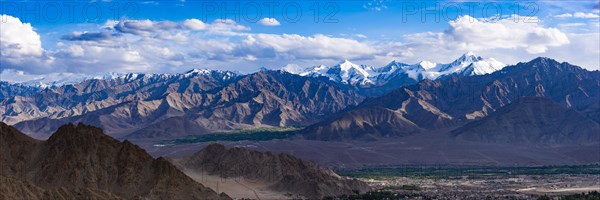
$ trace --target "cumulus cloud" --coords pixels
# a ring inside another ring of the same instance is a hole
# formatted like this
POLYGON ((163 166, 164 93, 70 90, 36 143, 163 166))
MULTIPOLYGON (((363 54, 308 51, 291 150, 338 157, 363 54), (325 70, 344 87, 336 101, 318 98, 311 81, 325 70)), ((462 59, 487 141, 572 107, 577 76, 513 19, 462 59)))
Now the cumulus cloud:
POLYGON ((362 59, 372 57, 376 50, 372 47, 364 43, 359 42, 355 40, 346 38, 338 38, 326 36, 321 34, 317 34, 312 36, 303 36, 295 34, 285 34, 281 35, 271 34, 255 34, 249 36, 243 41, 243 45, 239 47, 241 52, 246 52, 272 56, 276 54, 282 54, 279 56, 284 56, 296 59, 340 59, 344 58, 355 59, 362 59), (273 52, 271 53, 264 53, 266 52, 273 52))
MULTIPOLYGON (((494 21, 487 21, 483 19, 477 19, 467 15, 460 17, 455 20, 449 22, 450 28, 444 32, 443 37, 447 38, 450 45, 462 50, 474 50, 472 51, 491 49, 511 49, 524 48, 529 53, 544 53, 550 47, 565 45, 570 42, 566 34, 555 28, 546 28, 537 23, 532 23, 524 20, 515 22, 514 19, 524 19, 524 17, 516 16, 509 18, 504 18, 494 21)), ((532 21, 539 21, 537 18, 532 21)))
POLYGON ((183 22, 183 24, 184 26, 192 30, 203 30, 207 28, 207 26, 203 21, 196 19, 188 19, 183 22))
POLYGON ((264 18, 258 21, 258 22, 263 25, 266 26, 279 26, 281 25, 279 21, 277 19, 273 18, 264 18))
MULTIPOLYGON (((442 32, 426 32, 404 35, 403 42, 389 42, 378 45, 381 51, 388 53, 376 55, 376 59, 385 60, 395 59, 410 63, 414 63, 423 60, 430 60, 440 62, 450 62, 465 51, 474 51, 481 55, 493 57, 507 64, 511 64, 532 59, 539 56, 551 57, 561 61, 566 61, 590 69, 597 69, 600 63, 596 56, 600 53, 600 35, 597 31, 584 34, 577 34, 561 31, 554 28, 545 27, 538 23, 528 23, 521 21, 515 22, 514 19, 524 19, 518 15, 510 18, 502 18, 493 20, 487 19, 475 19, 466 15, 448 23, 450 28, 442 32)), ((567 27, 580 27, 589 25, 579 23, 560 25, 561 29, 568 30, 567 27)))
POLYGON ((18 18, 6 15, 0 15, 0 60, 3 68, 11 68, 29 71, 36 71, 51 70, 50 64, 54 63, 53 57, 48 57, 42 47, 42 42, 39 35, 29 23, 23 23, 18 18))
POLYGON ((231 19, 217 19, 209 26, 209 30, 219 32, 217 31, 222 31, 226 32, 231 31, 246 31, 250 30, 250 28, 246 26, 241 25, 231 19))
POLYGON ((32 56, 39 56, 43 53, 42 47, 42 43, 39 34, 35 32, 31 24, 21 22, 18 18, 6 15, 0 15, 1 23, 2 27, 0 30, 0 39, 2 40, 0 53, 1 52, 3 57, 6 56, 15 58, 27 55, 32 56))

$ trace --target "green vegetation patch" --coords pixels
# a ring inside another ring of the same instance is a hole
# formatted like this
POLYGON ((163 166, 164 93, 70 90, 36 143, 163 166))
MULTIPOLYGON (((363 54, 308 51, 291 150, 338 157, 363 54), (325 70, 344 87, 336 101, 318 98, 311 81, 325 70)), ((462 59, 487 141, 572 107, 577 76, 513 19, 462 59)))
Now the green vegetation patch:
POLYGON ((572 174, 585 174, 600 175, 600 165, 578 165, 576 166, 547 166, 525 167, 448 167, 418 167, 412 166, 388 168, 371 168, 351 170, 336 170, 337 173, 343 176, 347 176, 357 178, 385 179, 397 177, 445 179, 460 178, 470 178, 474 179, 479 178, 501 176, 536 175, 572 174))
MULTIPOLYGON (((568 195, 558 198, 560 200, 600 200, 600 193, 596 191, 593 191, 593 192, 577 194, 568 195)), ((543 196, 538 198, 538 200, 548 200, 557 199, 555 198, 551 198, 545 195, 543 196)))
POLYGON ((284 139, 289 138, 295 135, 301 128, 295 127, 272 128, 268 127, 263 128, 247 129, 236 130, 228 132, 212 133, 208 134, 196 135, 192 135, 177 139, 164 141, 159 144, 166 145, 188 144, 197 143, 207 142, 224 141, 263 141, 277 139, 284 139))
POLYGON ((357 192, 353 193, 355 194, 348 195, 344 195, 336 197, 326 197, 322 199, 326 200, 385 200, 408 199, 426 199, 428 198, 424 198, 419 194, 401 194, 383 190, 379 190, 377 191, 372 191, 360 194, 357 192))

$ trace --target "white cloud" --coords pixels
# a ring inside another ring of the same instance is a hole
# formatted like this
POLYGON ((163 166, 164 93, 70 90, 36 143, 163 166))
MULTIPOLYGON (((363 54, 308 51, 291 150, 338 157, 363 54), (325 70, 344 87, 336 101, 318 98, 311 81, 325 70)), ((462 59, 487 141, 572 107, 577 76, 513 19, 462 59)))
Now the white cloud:
POLYGON ((285 34, 281 35, 271 34, 254 34, 249 36, 242 42, 246 45, 239 47, 242 52, 250 52, 258 54, 263 54, 263 56, 284 56, 296 59, 341 59, 345 58, 352 59, 361 59, 371 57, 376 53, 375 48, 352 39, 331 37, 320 34, 309 36, 303 36, 295 34, 285 34))
POLYGON ((50 65, 54 63, 54 58, 48 56, 42 47, 42 42, 39 35, 29 23, 23 23, 18 18, 6 15, 0 15, 0 60, 3 68, 11 68, 29 71, 45 71, 52 70, 50 65))
POLYGON ((367 36, 363 34, 355 34, 355 37, 360 38, 367 38, 367 36))
POLYGON ((584 26, 587 24, 583 23, 567 23, 563 24, 558 24, 558 26, 563 27, 577 27, 584 26))
POLYGON ((89 77, 84 74, 79 74, 66 72, 54 73, 46 73, 42 75, 31 74, 24 71, 11 69, 7 69, 0 72, 0 77, 2 77, 2 81, 14 82, 18 83, 23 82, 27 82, 31 84, 49 83, 56 82, 71 83, 81 81, 89 77))
POLYGON ((114 29, 122 33, 126 33, 145 36, 150 36, 155 33, 160 31, 167 30, 172 30, 177 28, 178 24, 174 22, 170 21, 152 21, 147 19, 145 20, 123 20, 114 26, 114 29))
MULTIPOLYGON (((546 28, 537 23, 533 23, 522 20, 515 22, 514 19, 525 19, 524 17, 518 16, 514 16, 510 18, 503 18, 496 21, 488 21, 467 16, 462 16, 453 21, 449 21, 450 29, 444 32, 443 36, 448 40, 448 44, 453 46, 458 49, 476 51, 490 49, 511 49, 524 48, 529 53, 544 53, 549 47, 565 45, 569 43, 567 36, 562 32, 555 28, 546 28)), ((535 18, 528 20, 539 21, 535 18)))
POLYGON ((233 20, 231 19, 216 19, 210 26, 210 30, 213 31, 246 31, 250 30, 250 28, 239 24, 233 20))
POLYGON ((210 23, 205 23, 201 20, 192 18, 179 22, 170 21, 166 20, 162 21, 142 20, 127 20, 115 21, 111 20, 107 21, 103 27, 121 33, 130 34, 148 37, 165 36, 171 36, 172 32, 189 30, 192 31, 207 31, 218 34, 221 33, 226 34, 230 34, 235 31, 248 31, 250 28, 239 24, 231 19, 217 19, 210 23))
POLYGON ((81 46, 77 45, 72 45, 67 48, 67 52, 71 52, 69 53, 74 57, 82 57, 85 53, 85 51, 81 46))
POLYGON ((573 13, 566 13, 558 15, 554 16, 556 17, 559 18, 580 18, 591 19, 600 18, 600 17, 598 14, 592 13, 577 12, 573 13))
POLYGON ((183 25, 192 30, 202 30, 206 29, 207 25, 203 22, 201 20, 195 19, 188 19, 183 22, 183 25))
POLYGON ((3 65, 6 60, 5 51, 13 51, 22 62, 12 62, 4 68, 11 70, 23 71, 30 75, 57 73, 89 74, 94 75, 109 72, 181 72, 193 67, 198 68, 224 68, 248 72, 262 66, 275 67, 282 66, 292 61, 301 65, 333 64, 342 59, 350 59, 357 62, 378 66, 389 63, 392 59, 410 63, 426 60, 448 62, 466 51, 475 51, 484 56, 492 56, 509 64, 514 61, 524 61, 536 56, 548 56, 586 66, 593 66, 597 59, 598 51, 596 35, 576 35, 564 33, 554 28, 545 27, 537 23, 515 22, 511 19, 502 19, 495 21, 476 19, 466 16, 450 22, 449 28, 443 32, 428 32, 405 35, 402 42, 395 40, 387 41, 369 40, 361 34, 349 34, 336 37, 319 34, 308 36, 293 34, 264 34, 247 32, 250 28, 239 24, 229 19, 221 19, 208 23, 195 19, 189 19, 177 22, 144 20, 107 21, 99 30, 81 31, 65 36, 53 50, 43 50, 39 36, 31 25, 22 23, 2 24, 2 41, 5 46, 5 30, 19 31, 21 37, 28 35, 35 40, 22 40, 10 38, 14 42, 31 45, 35 56, 23 56, 21 49, 13 50, 2 49, 3 65), (577 49, 587 49, 583 53, 577 49))
MULTIPOLYGON (((465 51, 474 51, 483 56, 493 57, 507 64, 514 64, 518 62, 527 61, 539 56, 554 58, 560 61, 566 61, 593 70, 598 69, 600 62, 597 57, 600 52, 600 35, 597 31, 584 34, 577 34, 560 31, 555 28, 545 27, 538 23, 513 22, 513 18, 500 19, 496 21, 491 21, 462 17, 452 22, 451 27, 443 32, 425 32, 405 35, 402 42, 384 41, 377 45, 380 51, 387 53, 378 55, 375 59, 384 61, 394 59, 410 63, 415 63, 425 59, 440 62, 450 62, 465 51)), ((580 23, 558 25, 567 31, 567 27, 582 27, 580 23)), ((590 24, 583 24, 584 28, 590 24)), ((523 19, 521 16, 515 19, 523 19)))
POLYGON ((42 47, 42 43, 39 34, 36 33, 30 23, 23 23, 17 18, 11 16, 5 15, 0 15, 0 24, 2 28, 0 28, 1 50, 2 56, 17 57, 28 55, 33 56, 40 56, 43 52, 42 47))
POLYGON ((279 21, 277 19, 273 18, 264 18, 260 20, 259 19, 259 23, 265 26, 279 26, 281 25, 279 21))
POLYGON ((389 0, 372 0, 363 5, 363 8, 375 11, 379 11, 389 8, 384 4, 389 0))

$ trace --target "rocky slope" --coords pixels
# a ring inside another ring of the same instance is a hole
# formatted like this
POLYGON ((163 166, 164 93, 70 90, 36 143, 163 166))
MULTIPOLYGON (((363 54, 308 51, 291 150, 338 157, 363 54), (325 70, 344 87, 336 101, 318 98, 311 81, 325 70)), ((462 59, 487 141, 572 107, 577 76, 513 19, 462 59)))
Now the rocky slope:
POLYGON ((524 97, 506 106, 499 109, 483 119, 471 122, 462 127, 452 131, 452 135, 457 138, 472 141, 476 141, 498 143, 511 143, 515 144, 522 143, 572 144, 581 144, 592 143, 600 141, 600 125, 596 122, 583 116, 572 109, 567 109, 552 101, 546 98, 540 97, 524 97))
POLYGON ((220 195, 192 180, 163 158, 154 159, 143 150, 127 141, 120 142, 102 133, 101 129, 81 124, 77 125, 69 124, 61 127, 46 141, 35 140, 21 133, 14 128, 0 122, 0 175, 8 184, 3 183, 0 189, 6 190, 8 195, 16 194, 14 190, 28 190, 27 194, 37 198, 41 194, 58 195, 68 199, 70 195, 82 195, 92 197, 110 192, 113 196, 128 199, 146 198, 151 199, 228 199, 227 195, 220 195))
POLYGON ((12 84, 7 82, 1 81, 0 82, 0 99, 2 99, 15 96, 30 96, 36 93, 41 90, 41 88, 28 86, 21 84, 12 84))
POLYGON ((548 58, 538 58, 531 61, 507 67, 500 71, 488 75, 451 77, 434 81, 426 80, 413 85, 403 87, 379 97, 368 99, 355 108, 305 129, 304 136, 310 139, 322 139, 326 140, 330 138, 355 139, 385 136, 385 132, 371 130, 385 130, 396 125, 400 121, 415 125, 403 126, 406 130, 400 129, 393 135, 415 134, 417 128, 430 129, 446 128, 461 125, 475 119, 484 117, 502 107, 510 104, 525 96, 535 96, 546 97, 566 108, 574 109, 596 122, 600 122, 597 116, 598 112, 594 107, 600 99, 600 72, 596 71, 592 72, 566 63, 561 63, 548 58), (371 112, 372 109, 386 110, 384 112, 371 112), (349 114, 360 117, 348 119, 349 114), (353 124, 365 124, 360 127, 353 124), (358 135, 354 133, 363 133, 358 135))
POLYGON ((29 97, 18 96, 4 99, 0 104, 1 119, 27 133, 37 133, 36 137, 44 138, 61 125, 69 122, 90 124, 104 129, 108 134, 121 136, 131 134, 127 137, 170 137, 182 135, 195 134, 261 126, 303 126, 314 123, 334 113, 359 103, 363 99, 355 90, 348 86, 337 84, 324 78, 303 77, 279 71, 263 71, 248 75, 240 76, 228 72, 196 70, 184 74, 174 75, 140 75, 130 74, 121 78, 105 80, 90 80, 74 85, 67 85, 56 88, 47 88, 29 97), (177 121, 184 126, 174 126, 173 121, 177 121))
POLYGON ((341 114, 323 122, 318 123, 309 127, 302 131, 309 134, 303 135, 305 139, 330 141, 359 139, 364 140, 375 140, 379 137, 399 137, 414 134, 424 130, 420 127, 404 117, 400 113, 381 107, 372 107, 374 108, 357 109, 347 112, 341 114))
POLYGON ((346 179, 339 176, 330 170, 319 166, 313 163, 301 160, 290 155, 284 154, 275 155, 269 152, 260 152, 243 148, 227 148, 220 144, 212 144, 201 150, 190 157, 181 159, 176 161, 181 167, 199 172, 206 172, 212 175, 217 175, 227 178, 238 177, 257 182, 267 183, 269 188, 275 190, 302 196, 313 199, 322 198, 328 196, 338 196, 344 194, 351 194, 354 190, 362 192, 369 190, 369 187, 364 183, 356 180, 346 179))
POLYGON ((62 188, 64 187, 49 189, 43 189, 27 181, 23 181, 18 179, 0 176, 0 199, 17 199, 38 200, 47 199, 59 200, 80 199, 99 200, 106 199, 117 200, 124 199, 113 194, 101 190, 86 188, 62 188))

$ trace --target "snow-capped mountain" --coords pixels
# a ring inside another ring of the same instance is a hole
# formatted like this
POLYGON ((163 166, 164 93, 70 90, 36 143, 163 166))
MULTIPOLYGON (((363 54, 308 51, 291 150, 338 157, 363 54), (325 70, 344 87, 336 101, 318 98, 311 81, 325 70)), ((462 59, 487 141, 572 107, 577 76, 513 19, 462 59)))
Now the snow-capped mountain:
POLYGON ((317 77, 318 76, 324 76, 328 77, 332 80, 343 83, 353 85, 358 84, 362 85, 373 84, 369 77, 373 73, 373 69, 368 66, 361 65, 357 65, 347 60, 343 60, 343 61, 336 65, 330 67, 322 65, 309 68, 301 68, 296 65, 288 65, 283 68, 283 70, 293 74, 297 74, 303 76, 317 77))
POLYGON ((187 78, 202 75, 211 75, 215 78, 223 80, 223 81, 231 79, 241 75, 231 71, 226 71, 203 69, 193 69, 183 73, 119 73, 113 72, 100 75, 96 75, 74 74, 70 73, 66 74, 52 74, 45 76, 41 76, 29 81, 17 83, 12 83, 14 84, 26 86, 43 88, 54 87, 59 87, 65 85, 71 85, 94 79, 103 80, 121 80, 125 82, 130 82, 138 79, 151 80, 157 80, 175 77, 176 76, 182 76, 182 78, 187 78))
POLYGON ((358 65, 345 60, 336 65, 330 67, 322 65, 313 67, 303 68, 296 65, 287 65, 282 70, 303 76, 325 76, 332 80, 348 84, 365 86, 372 85, 381 85, 386 83, 396 77, 405 76, 416 81, 427 79, 433 80, 443 77, 454 75, 461 75, 465 76, 482 75, 492 73, 501 69, 506 65, 492 58, 483 58, 474 54, 473 52, 467 52, 453 62, 446 64, 424 61, 414 64, 407 64, 395 61, 390 62, 388 65, 378 68, 365 65, 358 65))
POLYGON ((56 86, 59 86, 71 84, 75 84, 89 79, 93 79, 94 77, 93 76, 89 76, 76 74, 53 74, 46 76, 42 76, 34 78, 31 80, 23 82, 17 84, 25 86, 44 88, 56 86))

